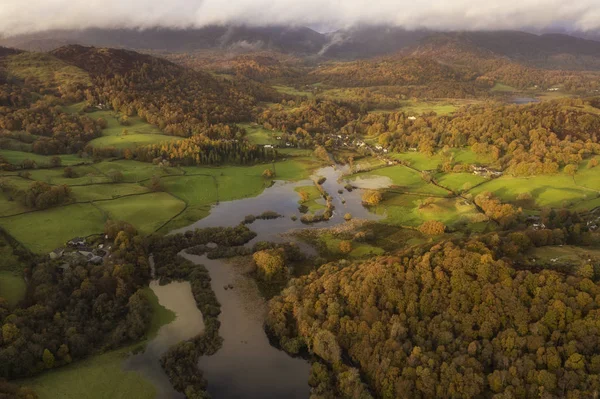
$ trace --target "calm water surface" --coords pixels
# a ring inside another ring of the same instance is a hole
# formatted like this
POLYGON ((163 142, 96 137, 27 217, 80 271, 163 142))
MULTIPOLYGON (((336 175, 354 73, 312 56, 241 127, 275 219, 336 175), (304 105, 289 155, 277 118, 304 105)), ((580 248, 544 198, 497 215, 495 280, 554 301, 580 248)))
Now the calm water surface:
MULTIPOLYGON (((181 255, 193 262, 204 265, 210 273, 212 287, 221 305, 219 334, 224 338, 223 347, 214 355, 201 357, 199 365, 208 381, 208 391, 215 399, 226 398, 307 398, 309 394, 308 378, 309 364, 305 360, 292 357, 270 345, 263 328, 268 306, 260 294, 255 282, 248 275, 247 265, 234 265, 224 260, 211 260, 204 256, 194 256, 182 251, 181 255), (231 283, 235 289, 224 289, 231 283)), ((314 177, 326 177, 323 188, 333 197, 334 213, 330 220, 308 226, 298 221, 292 221, 290 216, 299 215, 296 187, 314 184, 311 180, 296 182, 277 182, 256 197, 226 202, 213 206, 207 217, 175 233, 207 227, 229 227, 238 225, 246 215, 258 215, 266 211, 274 211, 284 216, 273 220, 257 220, 249 226, 258 235, 246 246, 251 246, 258 241, 288 242, 295 239, 281 235, 300 228, 313 228, 330 227, 345 222, 343 217, 347 212, 360 219, 377 219, 381 217, 371 213, 361 205, 361 189, 349 192, 344 189, 345 182, 341 179, 344 168, 328 167, 317 170, 314 177)), ((156 338, 150 342, 144 353, 135 355, 126 362, 126 367, 142 371, 155 383, 162 398, 182 397, 173 391, 157 360, 172 344, 191 337, 201 332, 203 327, 201 315, 196 306, 188 283, 174 283, 161 287, 153 281, 151 287, 158 297, 161 304, 177 313, 178 317, 174 322, 162 328, 156 338)), ((352 184, 365 188, 380 188, 390 183, 377 178, 363 179, 352 184)), ((303 243, 297 242, 307 254, 314 254, 315 250, 303 243)))

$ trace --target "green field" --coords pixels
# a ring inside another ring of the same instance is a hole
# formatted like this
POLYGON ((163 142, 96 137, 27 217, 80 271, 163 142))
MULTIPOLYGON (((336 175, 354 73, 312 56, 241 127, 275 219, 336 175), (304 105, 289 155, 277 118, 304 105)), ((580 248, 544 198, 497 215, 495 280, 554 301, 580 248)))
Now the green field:
POLYGON ((450 189, 455 192, 467 191, 478 185, 487 181, 487 178, 469 173, 438 173, 435 177, 438 184, 442 186, 450 189))
POLYGON ((101 117, 107 121, 107 128, 103 129, 102 136, 91 141, 89 144, 95 147, 113 147, 121 149, 128 148, 132 148, 141 145, 155 144, 167 141, 180 140, 183 138, 165 135, 156 127, 144 121, 137 116, 129 117, 127 126, 119 124, 119 115, 111 111, 96 111, 87 115, 93 118, 99 118, 101 117))
POLYGON ((467 165, 478 164, 487 164, 491 163, 491 159, 489 157, 475 153, 468 148, 453 148, 441 151, 433 155, 430 155, 419 152, 391 153, 388 157, 408 162, 411 167, 421 170, 432 170, 436 169, 446 161, 451 159, 454 163, 467 164, 467 165))
POLYGON ((8 302, 9 306, 14 307, 18 302, 24 298, 26 290, 26 284, 23 278, 19 275, 9 271, 0 271, 0 298, 4 298, 8 302))
POLYGON ((152 383, 137 372, 131 371, 124 371, 121 366, 122 361, 127 357, 132 348, 122 349, 91 357, 73 364, 46 372, 34 378, 23 380, 22 384, 31 388, 38 394, 40 399, 103 399, 107 398, 126 399, 147 399, 156 397, 156 390, 152 383))
POLYGON ((102 232, 105 220, 103 213, 91 204, 76 204, 0 219, 0 225, 4 228, 19 241, 32 251, 36 253, 47 253, 60 246, 70 239, 77 236, 85 236, 102 232))
MULTIPOLYGON (((326 251, 325 255, 334 256, 341 256, 345 255, 340 252, 339 245, 343 240, 336 237, 330 233, 326 233, 318 235, 319 246, 326 251)), ((352 258, 359 258, 369 256, 382 255, 385 251, 381 248, 365 243, 352 242, 352 250, 348 255, 352 258)))
POLYGON ((308 208, 308 213, 314 213, 325 209, 325 205, 320 202, 324 202, 321 193, 315 185, 308 185, 295 188, 295 190, 300 197, 300 193, 303 192, 307 194, 309 198, 305 201, 302 201, 302 199, 299 199, 298 203, 308 208))
POLYGON ((394 225, 403 226, 417 227, 427 220, 435 220, 440 221, 449 226, 454 226, 460 223, 475 223, 480 222, 485 218, 476 209, 474 206, 469 204, 461 198, 433 198, 429 200, 425 197, 406 194, 400 194, 387 192, 384 196, 384 200, 378 205, 370 209, 375 213, 384 216, 383 222, 394 225), (430 204, 424 206, 424 201, 430 201, 430 204))
POLYGON ((31 179, 44 182, 55 185, 61 184, 72 185, 94 184, 108 182, 112 181, 100 171, 91 165, 84 165, 82 166, 77 166, 71 167, 77 177, 70 178, 64 177, 64 168, 43 169, 31 170, 31 179))
POLYGON ((279 92, 285 94, 296 96, 303 96, 312 97, 315 95, 310 91, 299 90, 295 88, 290 86, 280 85, 273 85, 272 87, 279 92))
POLYGON ((274 132, 267 129, 259 125, 247 123, 243 124, 238 124, 238 126, 246 130, 246 137, 248 141, 252 144, 263 144, 261 145, 270 144, 272 145, 280 142, 275 138, 282 133, 280 132, 274 132))
POLYGON ((404 153, 396 153, 390 154, 390 158, 391 158, 408 162, 411 167, 421 170, 433 170, 437 169, 439 165, 443 164, 444 158, 440 154, 436 154, 432 156, 423 153, 417 152, 408 152, 404 153))
POLYGON ((457 110, 458 106, 453 103, 443 102, 429 102, 413 101, 409 101, 402 104, 400 111, 410 114, 420 115, 421 114, 434 112, 439 115, 447 115, 451 114, 457 110))
POLYGON ((119 160, 117 161, 107 161, 94 164, 95 168, 105 174, 108 174, 112 171, 118 171, 122 173, 125 182, 138 182, 150 179, 155 175, 161 176, 174 175, 182 175, 183 171, 177 168, 166 168, 147 163, 129 160, 119 160))
POLYGON ((103 148, 112 147, 119 149, 132 148, 134 147, 155 144, 159 144, 164 142, 181 140, 183 138, 159 134, 134 134, 130 133, 126 135, 113 135, 100 137, 93 140, 88 143, 93 147, 103 148))
POLYGON ((382 167, 387 165, 386 162, 378 158, 368 156, 355 160, 353 166, 353 170, 357 171, 366 170, 366 171, 382 167))
POLYGON ((558 174, 556 175, 547 175, 523 178, 508 176, 506 175, 483 184, 470 191, 474 195, 487 191, 492 192, 501 199, 506 202, 516 201, 518 195, 522 193, 529 193, 533 198, 537 207, 559 207, 568 206, 580 201, 593 199, 597 197, 597 191, 576 185, 572 177, 564 174, 558 174))
POLYGON ((28 208, 22 205, 18 202, 14 200, 10 200, 7 194, 0 192, 0 216, 7 216, 28 211, 28 208))
MULTIPOLYGON (((27 159, 35 161, 38 166, 46 166, 50 165, 50 160, 53 156, 48 156, 36 154, 29 152, 6 150, 0 150, 0 155, 10 163, 16 165, 20 165, 23 161, 27 159)), ((74 154, 69 154, 67 155, 59 155, 63 166, 73 165, 83 163, 91 163, 90 159, 81 158, 74 154)))
MULTIPOLYGON (((214 203, 256 196, 273 183, 262 176, 264 169, 273 168, 273 164, 262 164, 250 166, 206 167, 163 168, 147 163, 123 160, 112 162, 107 161, 73 168, 86 176, 73 179, 63 178, 63 168, 32 170, 32 178, 56 184, 87 184, 72 187, 73 196, 77 202, 96 201, 92 203, 73 204, 34 212, 15 201, 10 201, 6 194, 0 192, 0 218, 0 225, 34 253, 47 253, 74 237, 101 233, 107 219, 123 220, 132 224, 142 233, 151 233, 185 209, 186 210, 165 226, 164 231, 188 225, 206 216, 214 203), (155 175, 163 176, 161 181, 166 192, 151 193, 145 185, 149 185, 149 179, 155 175), (123 174, 126 183, 113 183, 104 174, 117 169, 123 174), (218 197, 214 180, 218 181, 218 197)), ((309 157, 293 157, 275 164, 276 179, 296 181, 307 178, 320 163, 309 157)), ((4 176, 3 179, 20 188, 27 189, 33 181, 14 176, 4 176)))
POLYGON ((415 116, 434 112, 438 115, 450 115, 464 105, 475 103, 475 101, 448 99, 447 100, 435 101, 401 101, 399 108, 389 109, 375 109, 370 112, 377 113, 403 112, 408 115, 415 116))
POLYGON ((72 187, 72 192, 76 201, 81 202, 88 201, 109 200, 118 198, 125 195, 137 194, 149 192, 149 188, 133 183, 118 183, 116 184, 97 184, 93 185, 72 187))
POLYGON ((392 180, 394 186, 394 190, 401 191, 442 196, 448 194, 448 191, 427 182, 422 179, 420 173, 407 167, 400 165, 382 168, 369 172, 354 174, 355 177, 381 176, 388 177, 392 180))
POLYGON ((530 249, 526 255, 536 258, 536 260, 546 263, 551 266, 558 265, 570 265, 574 268, 582 265, 593 264, 600 260, 600 249, 591 247, 580 247, 568 245, 562 246, 547 246, 530 249))
POLYGON ((451 148, 449 150, 452 155, 452 159, 454 162, 471 165, 476 164, 486 165, 492 163, 492 159, 488 156, 480 154, 474 153, 471 149, 467 148, 451 148))
MULTIPOLYGON (((168 141, 181 140, 181 137, 166 135, 157 127, 146 122, 137 116, 128 117, 128 121, 125 126, 118 121, 121 115, 114 111, 102 110, 97 110, 86 114, 91 118, 95 119, 102 118, 107 122, 107 127, 102 130, 102 136, 89 142, 91 146, 100 148, 113 147, 120 149, 131 148, 144 145, 156 144, 168 141)), ((84 103, 76 103, 62 108, 64 111, 70 113, 78 113, 82 111, 85 105, 84 103)))
MULTIPOLYGON (((576 184, 593 190, 600 191, 600 165, 592 168, 588 168, 589 161, 591 160, 587 160, 582 162, 579 166, 578 170, 574 178, 576 184)), ((599 157, 596 158, 600 161, 599 157)))
POLYGON ((129 197, 108 201, 98 202, 97 206, 105 212, 109 219, 125 221, 136 227, 141 233, 146 234, 154 232, 171 218, 175 216, 185 208, 185 203, 169 194, 160 192, 136 196, 129 197))
POLYGON ((512 87, 498 82, 489 90, 492 92, 507 93, 514 92, 518 92, 519 90, 513 87, 512 87))

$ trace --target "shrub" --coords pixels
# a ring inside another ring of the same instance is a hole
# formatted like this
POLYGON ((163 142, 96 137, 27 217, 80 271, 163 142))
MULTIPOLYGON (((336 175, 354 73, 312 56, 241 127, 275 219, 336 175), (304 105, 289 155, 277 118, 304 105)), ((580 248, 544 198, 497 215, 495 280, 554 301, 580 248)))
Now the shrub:
POLYGON ((419 231, 424 234, 431 235, 439 235, 444 233, 446 228, 445 224, 441 222, 433 220, 432 220, 424 222, 419 228, 419 231))
POLYGON ((344 240, 339 243, 339 249, 342 254, 347 254, 351 252, 352 250, 352 245, 351 241, 344 240))
POLYGON ((260 276, 266 280, 272 280, 279 277, 285 277, 287 274, 287 270, 285 266, 285 258, 282 250, 274 249, 270 249, 268 250, 262 250, 253 254, 253 258, 260 276))
POLYGON ((382 200, 383 198, 382 193, 376 190, 368 190, 364 192, 362 196, 362 200, 363 204, 369 206, 373 206, 378 205, 382 200))

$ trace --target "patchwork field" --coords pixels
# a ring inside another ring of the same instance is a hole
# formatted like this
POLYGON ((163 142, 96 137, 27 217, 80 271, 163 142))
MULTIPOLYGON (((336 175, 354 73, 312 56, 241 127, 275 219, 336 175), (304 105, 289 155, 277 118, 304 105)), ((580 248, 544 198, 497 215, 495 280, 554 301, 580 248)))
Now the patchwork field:
POLYGON ((155 175, 161 176, 174 175, 182 175, 183 171, 178 168, 166 168, 147 163, 129 160, 119 160, 117 161, 96 163, 94 167, 101 172, 107 175, 114 171, 122 172, 124 182, 139 182, 150 179, 155 175))
MULTIPOLYGON (((27 159, 35 161, 38 166, 45 166, 50 165, 51 156, 40 155, 29 152, 6 150, 2 149, 0 152, 0 156, 6 159, 10 164, 21 165, 23 161, 27 159)), ((82 163, 91 163, 91 159, 81 158, 75 154, 69 154, 67 155, 59 155, 63 166, 75 165, 82 163)))
POLYGON ((71 186, 72 185, 78 185, 104 183, 112 181, 107 176, 93 166, 91 165, 84 165, 82 166, 75 166, 71 168, 75 177, 71 177, 69 178, 64 176, 64 172, 63 168, 45 169, 30 170, 31 179, 44 182, 55 185, 64 184, 71 186))
POLYGON ((86 236, 101 232, 104 226, 105 218, 100 210, 90 204, 75 204, 68 206, 53 208, 38 212, 34 212, 16 216, 0 219, 0 225, 4 228, 14 237, 32 251, 36 253, 46 253, 62 245, 71 238, 78 236, 86 236))
POLYGON ((178 199, 167 193, 158 192, 148 194, 117 199, 110 201, 97 202, 97 206, 106 214, 107 219, 126 221, 134 226, 145 235, 155 231, 173 217, 185 209, 185 203, 178 199))
POLYGON ((377 214, 385 216, 383 223, 401 226, 417 227, 427 220, 436 220, 442 222, 449 227, 453 227, 461 224, 470 223, 470 224, 482 222, 487 218, 477 211, 475 207, 461 198, 429 198, 407 194, 403 194, 387 192, 384 195, 384 200, 378 205, 372 208, 371 211, 377 214))
POLYGON ((278 143, 276 136, 282 132, 274 132, 263 127, 255 124, 246 123, 237 125, 246 130, 246 137, 249 142, 253 144, 260 144, 264 145, 269 144, 273 145, 278 143))
POLYGON ((515 201, 519 194, 527 193, 531 194, 537 207, 561 207, 573 205, 578 202, 596 198, 598 195, 597 191, 581 186, 577 185, 572 177, 564 174, 559 174, 555 175, 550 175, 530 177, 525 178, 513 177, 505 175, 499 178, 491 180, 469 191, 474 195, 487 191, 491 192, 506 202, 515 201))
POLYGON ((436 195, 440 196, 447 195, 448 191, 429 183, 423 180, 420 173, 407 167, 400 165, 387 167, 374 170, 374 171, 356 174, 354 177, 382 176, 390 178, 394 186, 393 189, 396 191, 403 191, 428 195, 436 195))
POLYGON ((453 162, 470 165, 477 164, 485 165, 491 163, 491 159, 489 157, 475 153, 471 150, 467 148, 454 148, 448 149, 445 156, 443 150, 433 155, 430 155, 418 152, 392 153, 388 155, 391 159, 396 159, 408 162, 411 167, 421 170, 432 170, 436 169, 446 161, 451 159, 453 162))
POLYGON ((483 183, 487 181, 487 178, 469 173, 440 173, 435 176, 437 183, 442 186, 450 189, 455 192, 467 191, 478 185, 483 183))
POLYGON ((417 152, 408 152, 404 153, 394 153, 389 155, 390 158, 404 161, 408 163, 411 167, 421 170, 435 170, 444 162, 444 158, 440 154, 436 154, 432 156, 423 153, 417 152))
POLYGON ((144 233, 150 233, 169 222, 164 231, 188 225, 206 216, 212 205, 219 201, 227 201, 255 196, 271 185, 273 181, 262 176, 265 169, 276 169, 276 179, 287 180, 299 180, 307 178, 320 163, 309 157, 291 157, 287 160, 271 164, 247 166, 165 168, 146 163, 125 160, 100 162, 92 165, 74 166, 73 170, 80 177, 64 178, 64 168, 31 170, 31 179, 26 179, 7 173, 1 179, 22 189, 27 189, 35 180, 55 184, 66 184, 71 186, 74 200, 79 203, 42 210, 29 209, 11 199, 4 193, 0 193, 0 225, 31 250, 37 253, 47 253, 76 236, 85 236, 102 232, 106 219, 125 220, 144 233), (154 176, 160 176, 164 192, 149 192, 150 179, 154 176), (116 183, 109 177, 115 170, 123 175, 123 182, 116 183))
POLYGON ((72 187, 72 192, 77 202, 93 201, 106 200, 110 200, 125 196, 150 192, 149 189, 138 184, 132 183, 117 183, 115 184, 98 184, 72 187))

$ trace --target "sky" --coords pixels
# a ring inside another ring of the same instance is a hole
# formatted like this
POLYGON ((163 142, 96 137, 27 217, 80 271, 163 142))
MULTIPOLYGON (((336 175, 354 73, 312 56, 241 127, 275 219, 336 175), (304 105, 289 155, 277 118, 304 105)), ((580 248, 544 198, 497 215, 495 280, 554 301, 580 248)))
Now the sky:
POLYGON ((438 30, 471 30, 512 29, 543 30, 553 27, 559 27, 565 30, 587 31, 600 29, 600 0, 0 0, 0 34, 6 36, 55 29, 76 29, 94 27, 106 28, 117 27, 138 28, 161 27, 199 27, 212 24, 285 25, 317 26, 332 30, 359 24, 384 24, 415 28, 426 28, 438 30))

